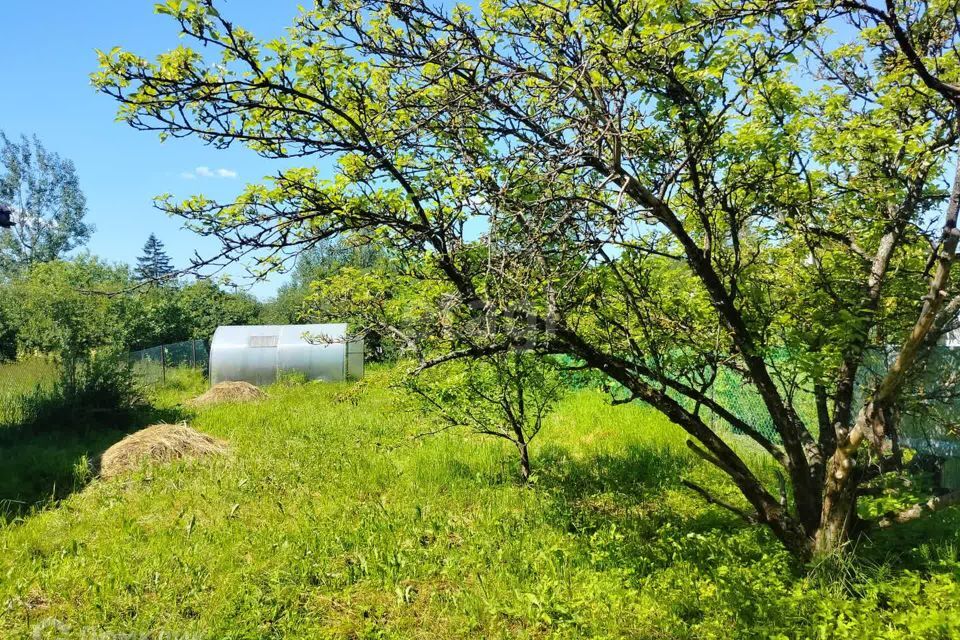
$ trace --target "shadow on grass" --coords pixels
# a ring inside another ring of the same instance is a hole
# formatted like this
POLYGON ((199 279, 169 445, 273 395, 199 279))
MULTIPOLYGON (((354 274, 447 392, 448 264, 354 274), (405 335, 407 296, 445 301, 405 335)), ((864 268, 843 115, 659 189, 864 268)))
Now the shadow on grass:
POLYGON ((960 576, 960 508, 953 507, 917 520, 886 529, 871 531, 857 543, 857 555, 868 562, 892 564, 901 569, 925 572, 935 572, 939 568, 960 576))
MULTIPOLYGON (((134 409, 116 412, 72 410, 69 415, 55 406, 37 413, 44 417, 11 425, 0 425, 0 521, 10 522, 55 505, 60 500, 84 487, 92 478, 93 464, 105 450, 128 434, 150 424, 161 422, 175 422, 186 416, 179 408, 160 410, 146 405, 134 409)), ((52 396, 49 402, 57 402, 52 396)))
POLYGON ((676 454, 672 449, 634 445, 627 447, 623 453, 614 454, 602 453, 584 458, 573 458, 565 448, 554 445, 542 448, 536 463, 540 469, 541 485, 563 494, 566 498, 574 500, 598 493, 614 492, 627 498, 640 499, 665 488, 679 485, 679 477, 691 464, 690 457, 676 454))
POLYGON ((579 459, 571 457, 562 447, 546 447, 540 454, 539 486, 549 491, 554 498, 555 524, 573 533, 589 534, 612 525, 623 531, 631 531, 640 535, 654 535, 666 526, 681 525, 687 533, 717 529, 729 530, 741 526, 732 515, 699 503, 699 499, 682 486, 681 481, 695 466, 689 455, 666 447, 632 445, 619 454, 601 454, 579 459), (690 508, 679 512, 665 504, 669 492, 680 492, 690 508))
MULTIPOLYGON (((747 525, 729 512, 706 504, 680 481, 693 475, 697 482, 733 503, 742 502, 733 487, 680 451, 635 445, 616 455, 602 454, 577 459, 556 445, 542 450, 538 458, 538 487, 548 491, 552 499, 548 516, 554 526, 589 541, 611 539, 605 547, 611 561, 644 575, 683 560, 698 572, 709 573, 725 563, 744 566, 757 562, 768 562, 770 552, 776 551, 796 578, 808 573, 809 568, 789 558, 780 544, 766 527, 747 525)), ((880 569, 898 574, 909 570, 923 575, 946 574, 960 577, 960 508, 953 508, 905 525, 877 531, 857 543, 855 553, 847 559, 848 567, 855 567, 856 583, 867 583, 880 569)))

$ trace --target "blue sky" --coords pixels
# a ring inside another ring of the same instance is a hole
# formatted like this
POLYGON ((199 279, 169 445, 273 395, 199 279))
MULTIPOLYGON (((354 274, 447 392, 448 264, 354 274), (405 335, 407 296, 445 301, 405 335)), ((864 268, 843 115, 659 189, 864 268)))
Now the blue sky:
MULTIPOLYGON (((278 166, 244 149, 214 150, 194 140, 168 140, 162 144, 154 134, 136 131, 115 120, 115 102, 91 88, 88 74, 96 70, 96 50, 118 46, 149 57, 179 45, 176 24, 166 16, 153 14, 154 0, 54 0, 50 2, 4 2, 0 54, 0 127, 9 137, 36 134, 48 149, 74 161, 88 204, 88 221, 97 226, 88 250, 110 261, 134 262, 150 232, 158 234, 177 266, 186 266, 194 250, 209 253, 216 243, 180 229, 180 222, 152 208, 152 197, 165 192, 180 196, 202 193, 217 198, 228 198, 248 183, 276 171, 278 166)), ((222 3, 223 14, 264 38, 280 36, 296 14, 298 1, 280 0, 228 0, 222 3)), ((283 277, 275 276, 269 282, 254 284, 252 292, 262 298, 270 297, 283 277)), ((234 268, 233 275, 240 276, 244 270, 234 268)))

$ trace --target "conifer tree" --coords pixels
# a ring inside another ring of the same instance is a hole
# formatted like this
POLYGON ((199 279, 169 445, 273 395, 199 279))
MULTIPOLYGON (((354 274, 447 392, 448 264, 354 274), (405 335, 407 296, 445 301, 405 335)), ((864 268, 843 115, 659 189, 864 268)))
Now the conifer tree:
POLYGON ((172 274, 174 270, 169 257, 165 252, 163 244, 152 232, 143 248, 143 255, 138 258, 135 273, 138 280, 145 281, 159 281, 172 274))

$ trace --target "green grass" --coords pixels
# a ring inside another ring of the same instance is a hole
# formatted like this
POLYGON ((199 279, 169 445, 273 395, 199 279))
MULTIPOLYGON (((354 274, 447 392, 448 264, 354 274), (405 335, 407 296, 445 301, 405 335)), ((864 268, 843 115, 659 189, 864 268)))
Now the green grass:
MULTIPOLYGON (((460 432, 415 439, 425 426, 377 382, 376 372, 362 393, 346 393, 349 384, 277 385, 262 404, 212 407, 190 417, 194 427, 230 441, 229 457, 143 469, 124 479, 91 482, 71 495, 0 525, 0 637, 110 637, 105 633, 184 634, 213 639, 236 638, 948 638, 960 635, 957 514, 948 514, 875 542, 842 566, 843 580, 797 567, 763 529, 743 527, 725 512, 704 505, 678 483, 689 476, 734 499, 731 489, 686 450, 680 429, 640 406, 610 407, 599 393, 583 390, 565 401, 534 447, 535 483, 519 486, 514 455, 498 442, 460 432)), ((203 382, 181 373, 153 399, 161 411, 198 392, 203 382)), ((760 473, 770 473, 757 456, 750 458, 760 473)))
POLYGON ((87 438, 81 438, 82 448, 71 447, 71 440, 77 441, 78 437, 70 435, 35 434, 25 438, 20 432, 14 433, 29 418, 36 403, 41 402, 51 394, 57 373, 56 363, 48 359, 38 357, 11 363, 0 364, 0 522, 19 513, 37 502, 64 495, 64 488, 70 484, 74 475, 73 466, 87 443, 87 438))
POLYGON ((37 387, 48 388, 52 385, 56 377, 56 368, 55 363, 48 359, 37 357, 17 362, 7 363, 0 363, 0 427, 17 422, 22 416, 20 398, 34 391, 37 387))
POLYGON ((34 357, 15 362, 0 363, 0 394, 6 396, 26 392, 32 389, 35 385, 45 383, 52 383, 55 377, 56 371, 55 363, 49 359, 41 357, 34 357))

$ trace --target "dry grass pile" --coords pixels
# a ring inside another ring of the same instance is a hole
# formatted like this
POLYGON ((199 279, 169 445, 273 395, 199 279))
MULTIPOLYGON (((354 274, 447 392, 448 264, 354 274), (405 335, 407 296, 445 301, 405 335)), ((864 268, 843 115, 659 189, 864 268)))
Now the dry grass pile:
POLYGON ((187 403, 195 407, 211 405, 229 402, 243 402, 260 400, 266 398, 266 393, 250 383, 239 381, 225 381, 217 384, 201 395, 187 403))
POLYGON ((146 462, 161 463, 186 458, 193 458, 227 452, 227 443, 197 431, 184 424, 158 424, 143 429, 129 435, 105 451, 101 457, 99 467, 99 475, 104 478, 109 478, 140 467, 146 462))

